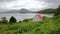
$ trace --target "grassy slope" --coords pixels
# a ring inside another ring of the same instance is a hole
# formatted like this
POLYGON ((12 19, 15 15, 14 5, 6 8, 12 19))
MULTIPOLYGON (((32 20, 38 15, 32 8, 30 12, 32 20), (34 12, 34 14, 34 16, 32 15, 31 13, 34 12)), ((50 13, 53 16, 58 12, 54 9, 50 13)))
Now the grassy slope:
POLYGON ((55 17, 51 19, 46 18, 43 22, 34 22, 32 21, 19 23, 10 24, 6 24, 0 23, 0 34, 58 34, 56 33, 60 34, 59 31, 60 33, 60 21, 59 17, 55 17))

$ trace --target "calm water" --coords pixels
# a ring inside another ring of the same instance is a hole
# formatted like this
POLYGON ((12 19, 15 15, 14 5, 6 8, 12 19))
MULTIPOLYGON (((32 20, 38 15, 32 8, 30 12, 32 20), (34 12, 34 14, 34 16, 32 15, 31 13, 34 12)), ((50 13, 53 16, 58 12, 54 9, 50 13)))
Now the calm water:
MULTIPOLYGON (((2 17, 6 17, 7 19, 8 21, 12 15, 13 16, 18 20, 16 21, 21 21, 25 19, 33 18, 37 13, 0 13, 0 19, 2 17)), ((51 14, 42 14, 40 15, 45 16, 49 18, 49 17, 53 17, 53 15, 51 14)))

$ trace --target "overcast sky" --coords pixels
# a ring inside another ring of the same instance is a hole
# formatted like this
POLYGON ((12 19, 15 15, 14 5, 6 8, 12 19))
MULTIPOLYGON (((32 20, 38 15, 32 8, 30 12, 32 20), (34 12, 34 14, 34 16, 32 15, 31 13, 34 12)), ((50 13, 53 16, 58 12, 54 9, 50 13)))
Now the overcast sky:
POLYGON ((56 8, 59 4, 60 6, 60 0, 0 0, 0 12, 4 10, 10 10, 14 9, 19 10, 23 8, 25 8, 33 11, 38 10, 49 8, 56 8))

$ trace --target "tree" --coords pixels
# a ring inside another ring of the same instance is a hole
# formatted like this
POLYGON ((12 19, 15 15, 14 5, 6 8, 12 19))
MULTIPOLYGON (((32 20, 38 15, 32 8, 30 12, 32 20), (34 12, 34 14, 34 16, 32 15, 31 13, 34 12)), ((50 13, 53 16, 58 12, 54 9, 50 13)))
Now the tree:
POLYGON ((55 12, 54 16, 59 15, 60 13, 60 5, 59 5, 55 12))
POLYGON ((15 23, 17 21, 15 17, 12 16, 9 21, 9 23, 15 23))
POLYGON ((6 17, 3 17, 1 18, 3 23, 8 23, 8 21, 6 17))

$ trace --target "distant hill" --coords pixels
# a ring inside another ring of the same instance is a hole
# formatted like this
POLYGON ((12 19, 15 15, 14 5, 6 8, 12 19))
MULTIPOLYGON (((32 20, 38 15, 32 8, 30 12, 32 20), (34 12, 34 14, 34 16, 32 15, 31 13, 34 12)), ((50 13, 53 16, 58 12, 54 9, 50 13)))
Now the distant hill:
POLYGON ((15 13, 20 11, 18 10, 11 10, 9 11, 5 12, 7 13, 15 13))
POLYGON ((57 10, 55 9, 47 9, 41 10, 34 12, 33 10, 33 12, 27 9, 24 9, 24 8, 20 10, 10 10, 2 12, 0 12, 1 13, 53 13, 57 10))
POLYGON ((23 13, 28 13, 33 12, 27 9, 22 9, 18 12, 23 13))
POLYGON ((1 13, 29 13, 33 12, 27 9, 22 9, 20 10, 10 10, 2 12, 0 12, 1 13))
POLYGON ((1 13, 16 13, 20 11, 18 10, 7 10, 9 11, 0 12, 1 13))
POLYGON ((56 9, 43 9, 45 10, 41 10, 36 13, 55 13, 56 9))

